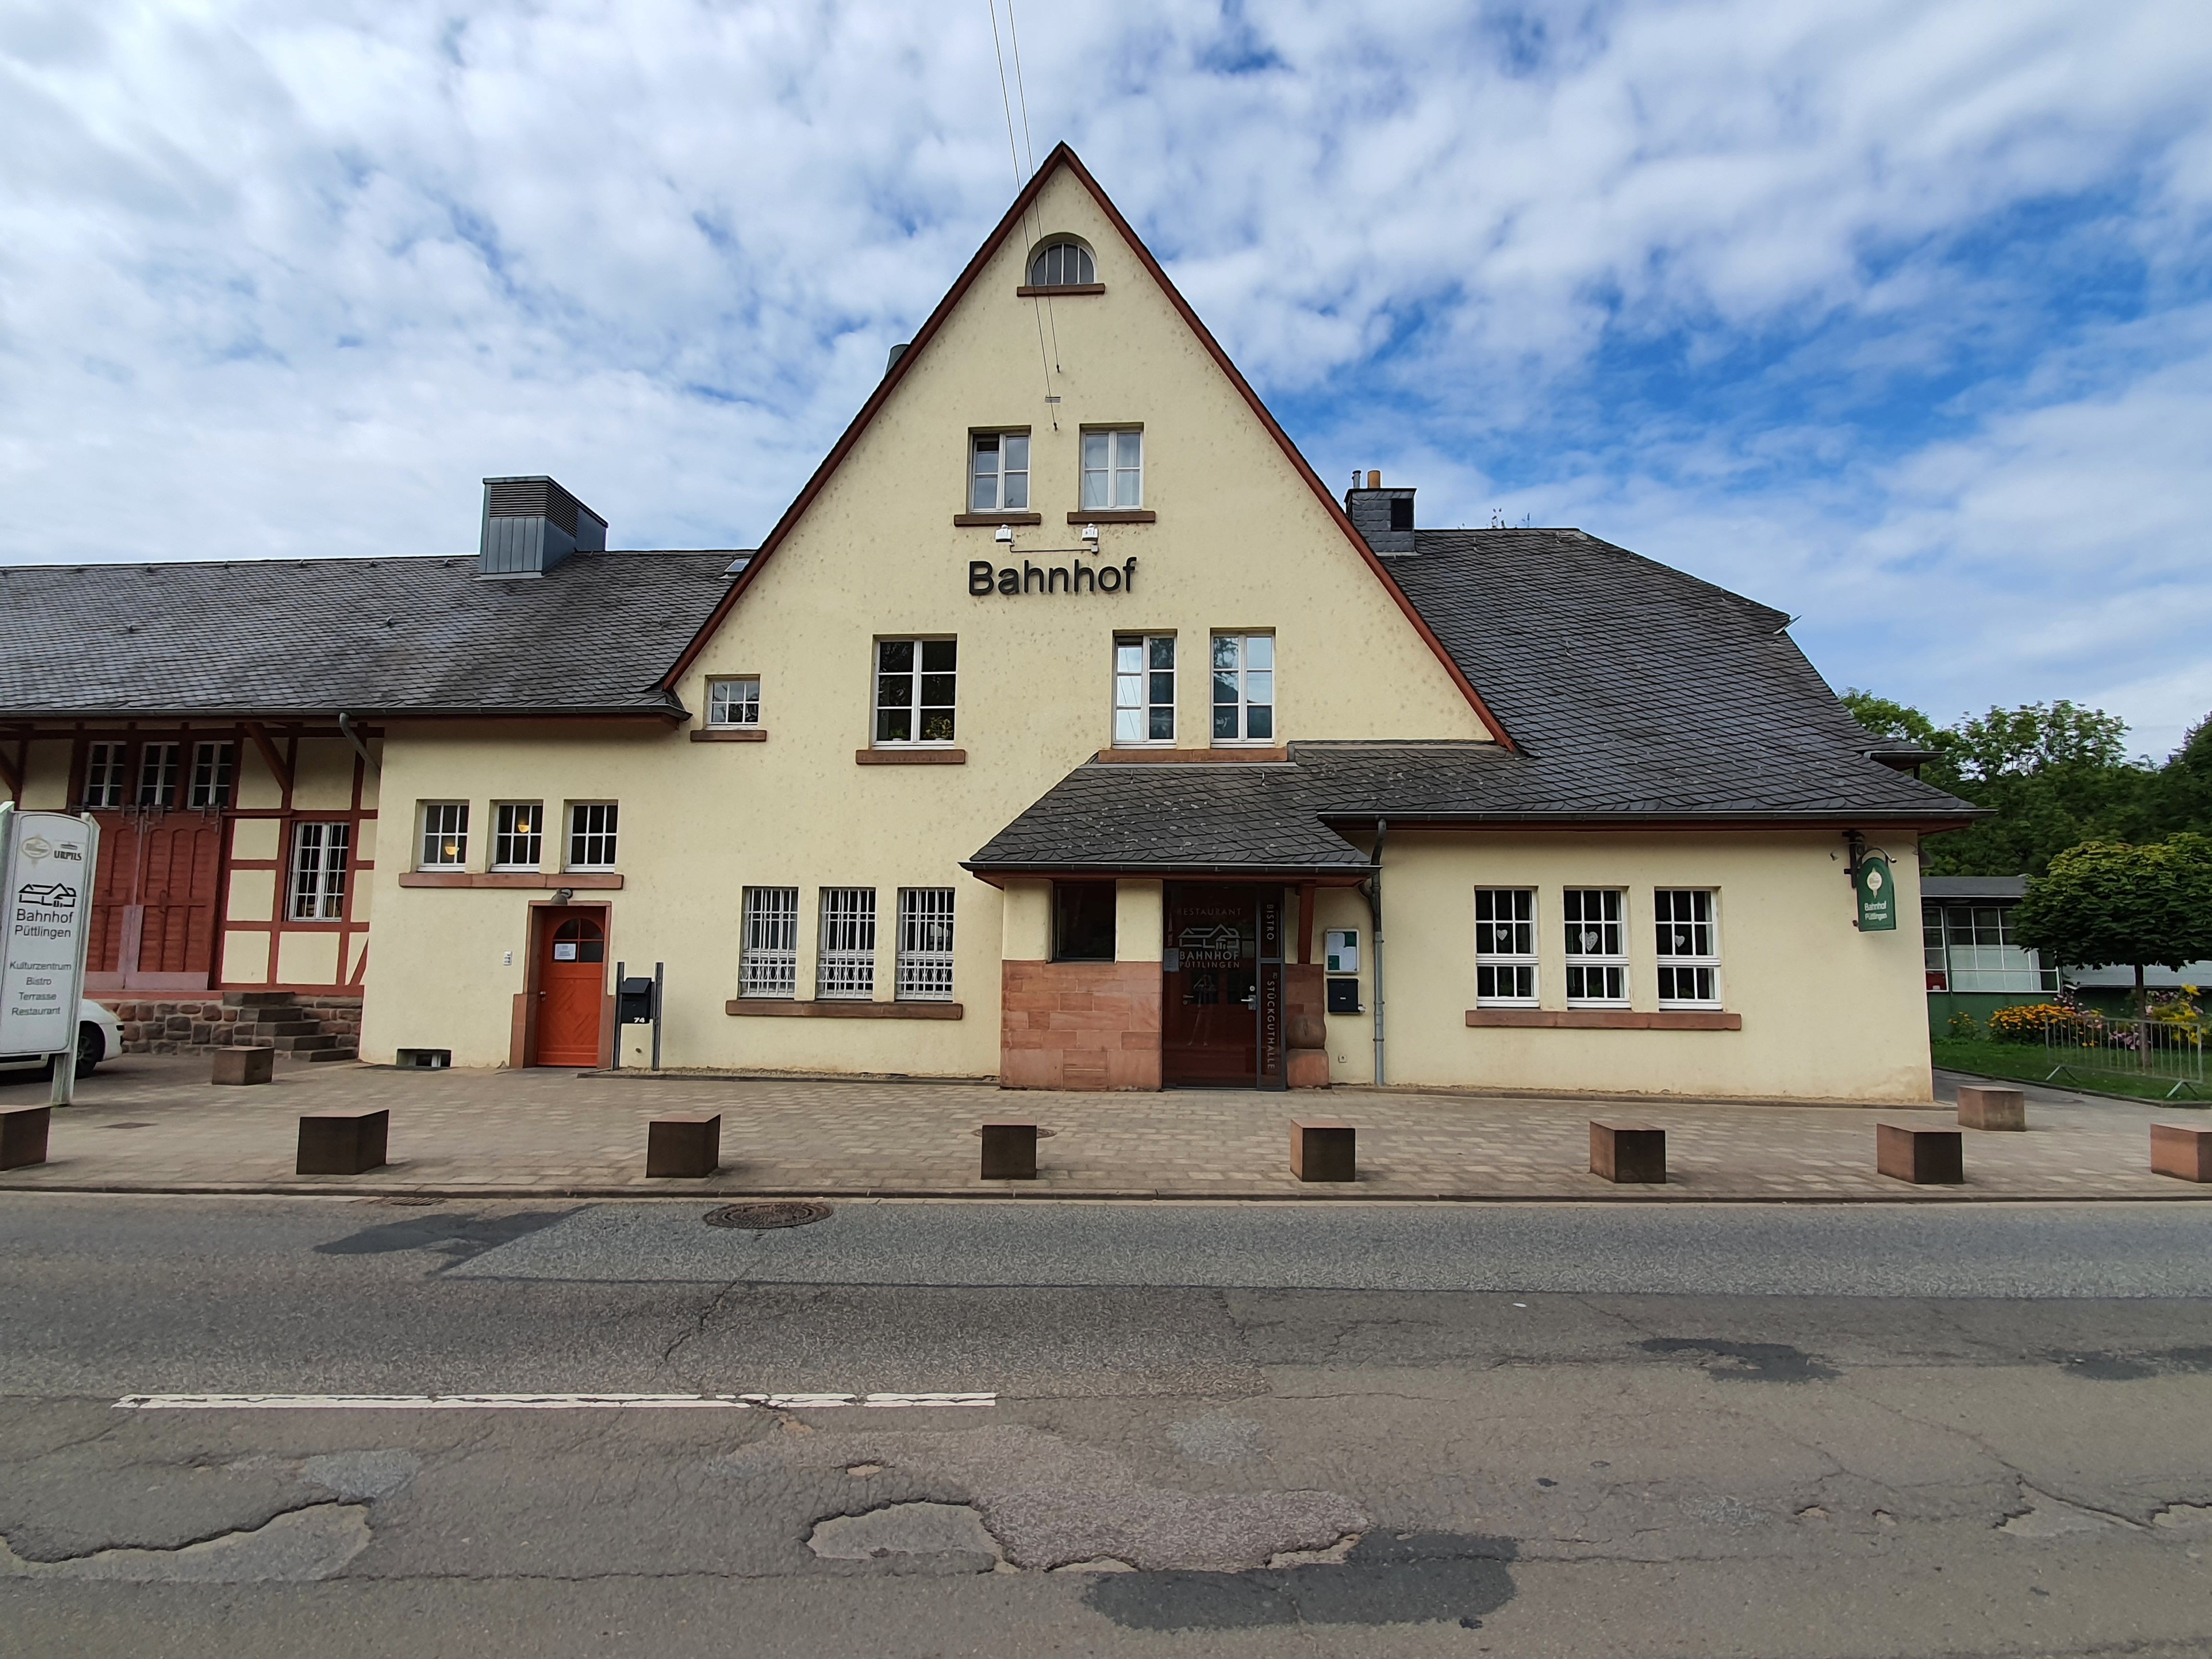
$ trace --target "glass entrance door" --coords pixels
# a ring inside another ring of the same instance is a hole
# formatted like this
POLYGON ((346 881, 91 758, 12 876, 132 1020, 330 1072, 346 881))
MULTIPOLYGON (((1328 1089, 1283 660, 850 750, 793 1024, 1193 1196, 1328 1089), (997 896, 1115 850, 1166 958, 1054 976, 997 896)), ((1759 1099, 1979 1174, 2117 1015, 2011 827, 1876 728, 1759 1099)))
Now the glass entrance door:
POLYGON ((1280 1086, 1279 1029, 1271 1047, 1273 1061, 1269 1079, 1261 1079, 1263 1016, 1273 1008, 1279 1028, 1279 943, 1268 936, 1280 928, 1279 890, 1249 885, 1170 884, 1165 892, 1162 1078, 1165 1085, 1252 1086, 1267 1082, 1280 1086))

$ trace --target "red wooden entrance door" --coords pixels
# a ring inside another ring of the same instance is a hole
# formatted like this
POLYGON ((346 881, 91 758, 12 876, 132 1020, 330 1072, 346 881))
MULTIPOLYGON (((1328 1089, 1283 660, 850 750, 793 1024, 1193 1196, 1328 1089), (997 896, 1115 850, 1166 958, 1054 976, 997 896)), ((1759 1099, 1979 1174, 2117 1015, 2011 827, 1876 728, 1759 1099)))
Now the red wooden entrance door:
POLYGON ((1166 890, 1163 1024, 1163 1080, 1166 1085, 1250 1086, 1255 1079, 1258 1000, 1257 890, 1251 887, 1170 884, 1166 890))
POLYGON ((538 1006, 533 1064, 543 1066, 592 1066, 598 1064, 605 989, 605 932, 596 913, 552 909, 541 913, 538 933, 540 955, 537 968, 538 1006))
POLYGON ((95 815, 102 832, 88 958, 88 974, 118 976, 119 984, 107 988, 204 988, 212 970, 223 821, 198 811, 132 813, 102 811, 95 815))

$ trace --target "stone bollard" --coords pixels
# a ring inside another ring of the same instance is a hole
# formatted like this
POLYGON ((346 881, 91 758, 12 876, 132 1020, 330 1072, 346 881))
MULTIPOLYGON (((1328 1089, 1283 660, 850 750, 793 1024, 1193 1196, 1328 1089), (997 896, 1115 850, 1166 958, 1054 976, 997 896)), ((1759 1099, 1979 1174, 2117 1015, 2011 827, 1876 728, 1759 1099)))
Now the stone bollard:
POLYGON ((1589 1124, 1590 1172, 1615 1183, 1657 1184, 1666 1182, 1666 1131, 1656 1126, 1639 1123, 1607 1123, 1594 1121, 1589 1124))
POLYGON ((46 1105, 0 1109, 0 1170, 8 1170, 43 1164, 46 1162, 51 1109, 46 1105))
POLYGON ((1347 1122, 1332 1119, 1295 1120, 1291 1125, 1291 1165, 1294 1177, 1304 1182, 1356 1181, 1356 1127, 1347 1122))
POLYGON ((1959 1130, 1881 1123, 1877 1125, 1877 1169, 1881 1174, 1912 1184, 1963 1184, 1962 1137, 1959 1130))
POLYGON ((2212 1182, 2212 1127, 2192 1125, 2154 1124, 2151 1127, 2151 1166, 2153 1172, 2199 1183, 2212 1182))
POLYGON ((713 1175, 719 1169, 720 1114, 687 1114, 654 1119, 649 1121, 646 1174, 649 1177, 702 1177, 713 1175))
POLYGON ((274 1048, 255 1047, 223 1048, 214 1051, 210 1083, 220 1085, 246 1085, 270 1084, 273 1079, 274 1048))
POLYGON ((303 1115, 300 1118, 296 1173, 302 1175, 355 1175, 381 1167, 386 1163, 389 1118, 388 1109, 303 1115))
POLYGON ((1957 1121, 1963 1127, 1983 1131, 2026 1131, 2024 1092, 2018 1088, 1961 1085, 1958 1091, 1957 1121))
POLYGON ((1033 1122, 989 1120, 981 1126, 981 1176, 982 1180, 1037 1178, 1036 1143, 1039 1127, 1033 1122))

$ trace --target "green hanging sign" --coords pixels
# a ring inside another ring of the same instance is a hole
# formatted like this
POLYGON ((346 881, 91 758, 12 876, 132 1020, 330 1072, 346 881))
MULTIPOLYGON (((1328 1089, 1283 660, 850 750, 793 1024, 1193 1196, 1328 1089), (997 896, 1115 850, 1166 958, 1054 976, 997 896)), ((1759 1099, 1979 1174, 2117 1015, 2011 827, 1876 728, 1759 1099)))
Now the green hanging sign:
POLYGON ((1878 853, 1869 853, 1859 860, 1855 883, 1857 902, 1857 927, 1862 931, 1894 931, 1897 926, 1894 876, 1887 858, 1878 853))

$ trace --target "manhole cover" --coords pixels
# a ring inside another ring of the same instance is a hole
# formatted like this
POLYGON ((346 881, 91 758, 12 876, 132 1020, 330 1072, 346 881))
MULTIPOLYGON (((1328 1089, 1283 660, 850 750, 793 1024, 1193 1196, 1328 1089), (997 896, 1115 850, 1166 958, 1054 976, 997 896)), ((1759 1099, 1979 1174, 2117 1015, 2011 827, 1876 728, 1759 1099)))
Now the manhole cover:
POLYGON ((818 1222, 831 1216, 832 1207, 825 1203, 803 1201, 759 1201, 729 1204, 707 1212, 702 1218, 707 1224, 717 1227, 757 1231, 794 1227, 818 1222))

